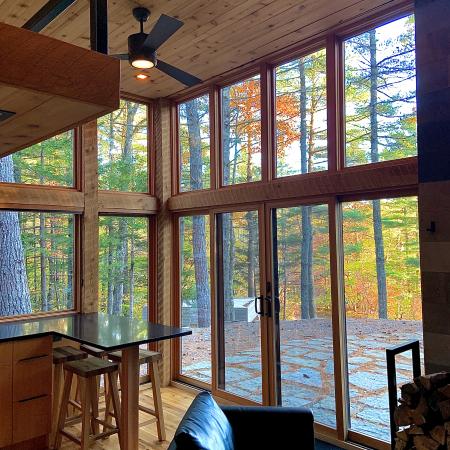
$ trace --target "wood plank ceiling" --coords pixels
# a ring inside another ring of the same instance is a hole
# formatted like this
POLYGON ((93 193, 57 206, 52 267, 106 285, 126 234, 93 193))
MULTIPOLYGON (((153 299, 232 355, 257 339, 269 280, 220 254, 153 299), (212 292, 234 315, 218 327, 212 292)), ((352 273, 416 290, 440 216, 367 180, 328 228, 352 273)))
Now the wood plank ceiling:
MULTIPOLYGON (((109 0, 109 19, 110 53, 122 53, 127 51, 127 36, 138 31, 138 24, 133 18, 131 12, 134 6, 146 6, 152 13, 144 31, 149 31, 158 17, 163 13, 179 18, 186 25, 159 49, 161 59, 201 78, 207 80, 323 32, 329 28, 382 7, 400 3, 400 0, 184 0, 143 0, 139 1, 125 0, 109 0)), ((89 0, 79 0, 46 28, 43 33, 68 42, 85 47, 89 46, 89 0)), ((136 71, 126 62, 122 62, 122 91, 150 98, 166 97, 180 91, 185 87, 176 81, 154 69, 149 71, 149 79, 142 81, 135 79, 136 71)), ((21 27, 48 0, 0 0, 0 21, 21 27)))

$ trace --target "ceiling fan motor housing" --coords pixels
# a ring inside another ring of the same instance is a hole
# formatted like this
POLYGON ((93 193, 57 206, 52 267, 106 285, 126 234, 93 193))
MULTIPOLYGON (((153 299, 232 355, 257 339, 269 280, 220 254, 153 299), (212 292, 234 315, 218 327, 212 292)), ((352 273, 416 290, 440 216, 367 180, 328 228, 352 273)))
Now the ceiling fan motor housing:
POLYGON ((136 33, 128 36, 128 47, 130 59, 130 63, 134 60, 143 59, 152 61, 155 66, 157 62, 155 50, 144 47, 144 43, 148 35, 149 34, 143 33, 136 33))

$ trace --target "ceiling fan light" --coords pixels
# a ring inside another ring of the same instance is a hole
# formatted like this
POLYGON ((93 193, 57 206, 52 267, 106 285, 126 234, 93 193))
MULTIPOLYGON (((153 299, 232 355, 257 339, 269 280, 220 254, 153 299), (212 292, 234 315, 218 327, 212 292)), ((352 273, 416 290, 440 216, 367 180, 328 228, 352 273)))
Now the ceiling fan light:
POLYGON ((149 69, 155 66, 154 62, 153 61, 141 58, 139 58, 131 61, 131 65, 136 68, 139 69, 149 69))

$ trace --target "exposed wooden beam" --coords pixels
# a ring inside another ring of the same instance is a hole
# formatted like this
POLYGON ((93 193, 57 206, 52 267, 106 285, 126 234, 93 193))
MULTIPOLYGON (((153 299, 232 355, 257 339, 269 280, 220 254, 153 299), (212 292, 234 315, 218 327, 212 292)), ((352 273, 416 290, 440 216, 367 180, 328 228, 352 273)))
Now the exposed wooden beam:
POLYGON ((0 209, 40 210, 50 211, 54 210, 72 212, 82 212, 84 208, 84 197, 83 193, 71 189, 26 185, 0 183, 0 209))
POLYGON ((22 28, 35 32, 40 32, 61 14, 67 10, 76 0, 50 0, 34 15, 24 24, 22 28))
POLYGON ((418 178, 416 157, 373 165, 368 165, 345 169, 334 173, 324 172, 285 178, 266 183, 261 182, 230 186, 214 191, 207 190, 176 195, 168 200, 168 208, 172 211, 183 211, 194 208, 205 209, 229 205, 253 203, 263 201, 300 199, 332 196, 351 196, 366 193, 395 190, 417 189, 418 178))
POLYGON ((156 197, 143 193, 127 193, 111 191, 100 191, 98 195, 99 211, 100 214, 122 214, 126 215, 133 214, 156 214, 158 211, 158 200, 156 197))

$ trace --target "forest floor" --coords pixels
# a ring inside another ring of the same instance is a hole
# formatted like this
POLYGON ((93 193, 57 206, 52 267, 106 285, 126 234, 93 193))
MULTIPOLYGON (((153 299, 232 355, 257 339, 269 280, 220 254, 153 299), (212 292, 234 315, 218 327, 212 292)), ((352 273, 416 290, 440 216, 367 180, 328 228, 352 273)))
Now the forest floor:
MULTIPOLYGON (((389 416, 385 349, 408 340, 417 339, 422 341, 422 325, 420 321, 403 321, 347 318, 347 340, 351 429, 385 440, 389 440, 389 416)), ((335 419, 332 332, 330 319, 318 319, 280 322, 282 401, 284 406, 305 406, 313 409, 316 421, 335 427, 335 419)), ((225 351, 226 355, 225 388, 228 392, 260 402, 262 393, 259 323, 234 322, 225 324, 225 351)), ((210 329, 193 329, 193 335, 182 339, 183 374, 206 382, 211 383, 210 346, 210 329)), ((407 353, 396 358, 397 382, 400 386, 412 377, 411 355, 407 353)))

